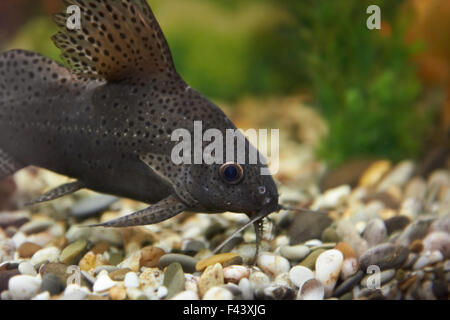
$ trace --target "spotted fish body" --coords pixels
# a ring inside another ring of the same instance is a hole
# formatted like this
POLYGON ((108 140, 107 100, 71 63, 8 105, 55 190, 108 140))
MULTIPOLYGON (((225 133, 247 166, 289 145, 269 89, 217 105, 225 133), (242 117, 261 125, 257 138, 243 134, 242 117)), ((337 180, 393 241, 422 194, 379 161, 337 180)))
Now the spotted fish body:
MULTIPOLYGON (((202 121, 203 131, 214 127, 225 135, 226 129, 237 129, 219 108, 185 83, 175 69, 168 45, 152 12, 144 0, 65 0, 66 5, 78 5, 81 10, 81 30, 68 30, 66 26, 67 15, 59 14, 54 17, 61 30, 52 38, 70 69, 38 54, 20 50, 14 50, 0 54, 0 180, 28 165, 34 165, 77 179, 73 183, 57 188, 42 196, 38 201, 47 201, 86 188, 100 192, 129 198, 153 204, 145 210, 106 223, 101 226, 121 227, 155 223, 169 218, 185 210, 215 213, 229 211, 264 216, 279 209, 277 188, 271 176, 260 174, 265 163, 241 164, 243 177, 239 183, 228 183, 220 177, 221 164, 174 164, 171 160, 171 152, 176 142, 171 140, 171 133, 180 127, 194 133, 194 121, 202 121)), ((245 146, 247 152, 254 147, 246 140, 245 146)))

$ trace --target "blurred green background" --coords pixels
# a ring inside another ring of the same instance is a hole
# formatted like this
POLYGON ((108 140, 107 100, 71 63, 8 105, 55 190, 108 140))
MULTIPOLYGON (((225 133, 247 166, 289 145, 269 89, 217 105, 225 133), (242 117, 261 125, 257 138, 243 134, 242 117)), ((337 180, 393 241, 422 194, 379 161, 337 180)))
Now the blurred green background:
MULTIPOLYGON (((449 113, 448 93, 449 47, 449 1, 443 0, 414 1, 338 0, 148 0, 169 42, 178 71, 190 85, 215 101, 238 109, 242 100, 251 97, 261 100, 294 96, 318 112, 325 121, 328 130, 315 147, 317 156, 334 168, 350 159, 361 157, 387 158, 393 161, 422 157, 432 145, 442 145, 448 143, 449 113), (382 30, 368 30, 366 8, 374 3, 380 6, 382 17, 382 30)), ((50 14, 61 11, 60 0, 2 0, 0 6, 0 46, 2 50, 20 48, 36 51, 61 62, 59 53, 49 37, 57 31, 50 14)), ((268 112, 269 106, 262 104, 254 114, 268 112)), ((270 125, 277 128, 276 118, 270 125)))

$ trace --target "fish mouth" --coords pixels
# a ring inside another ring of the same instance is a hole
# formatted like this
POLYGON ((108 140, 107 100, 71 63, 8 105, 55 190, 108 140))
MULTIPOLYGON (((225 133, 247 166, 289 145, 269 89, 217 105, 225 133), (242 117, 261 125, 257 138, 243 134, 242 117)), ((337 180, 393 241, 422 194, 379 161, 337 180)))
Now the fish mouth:
MULTIPOLYGON (((238 234, 248 227, 248 226, 257 224, 270 214, 272 213, 280 210, 277 202, 275 207, 271 206, 267 206, 258 211, 254 211, 253 213, 246 214, 249 216, 250 220, 251 221, 249 221, 239 228, 230 236, 217 247, 213 250, 212 255, 216 254, 233 238, 238 234)), ((257 246, 259 246, 259 243, 257 243, 257 246)))

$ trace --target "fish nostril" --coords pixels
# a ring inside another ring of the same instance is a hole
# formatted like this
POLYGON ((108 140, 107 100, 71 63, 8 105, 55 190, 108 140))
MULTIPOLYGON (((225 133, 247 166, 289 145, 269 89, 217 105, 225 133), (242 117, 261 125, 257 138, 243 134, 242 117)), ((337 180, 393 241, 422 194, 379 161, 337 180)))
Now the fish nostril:
POLYGON ((272 198, 268 196, 266 196, 263 201, 263 204, 266 205, 272 202, 272 198))
POLYGON ((261 195, 266 193, 266 189, 265 186, 259 186, 258 189, 259 194, 261 194, 261 195))

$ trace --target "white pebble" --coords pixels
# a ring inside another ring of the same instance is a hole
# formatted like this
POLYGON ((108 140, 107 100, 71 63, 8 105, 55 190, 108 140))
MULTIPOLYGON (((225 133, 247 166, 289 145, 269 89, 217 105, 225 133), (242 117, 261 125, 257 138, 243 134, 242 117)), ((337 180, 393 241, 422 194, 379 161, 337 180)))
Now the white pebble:
POLYGON ((35 296, 38 292, 42 281, 40 276, 35 277, 27 275, 19 275, 12 277, 9 281, 9 291, 11 295, 14 300, 28 300, 35 296))
POLYGON ((264 273, 259 271, 255 271, 257 272, 254 272, 250 275, 249 280, 253 289, 254 290, 263 288, 270 284, 270 278, 264 273))
POLYGON ((243 278, 248 278, 250 274, 250 270, 247 267, 238 265, 232 265, 227 267, 223 268, 223 273, 225 281, 225 282, 229 282, 238 283, 243 278))
POLYGON ((241 256, 243 259, 245 264, 246 263, 251 263, 253 260, 256 252, 256 248, 254 244, 248 243, 244 243, 239 245, 232 250, 232 252, 237 254, 241 256))
POLYGON ((317 239, 312 239, 307 241, 303 244, 306 246, 309 247, 321 246, 323 244, 321 240, 317 239))
POLYGON ((195 276, 191 274, 185 274, 185 290, 188 290, 198 293, 198 282, 200 278, 199 276, 195 276))
POLYGON ((199 300, 197 293, 189 290, 185 290, 177 294, 173 297, 172 296, 171 300, 199 300))
POLYGON ((289 278, 292 283, 299 288, 301 288, 305 282, 309 280, 314 278, 314 272, 309 269, 309 268, 302 266, 294 266, 289 272, 289 278))
POLYGON ((31 299, 34 300, 39 300, 43 301, 50 300, 50 293, 48 291, 44 291, 44 292, 38 294, 33 298, 31 299))
POLYGON ((18 265, 18 269, 21 274, 35 276, 37 275, 37 273, 34 267, 30 262, 26 261, 23 262, 18 265))
POLYGON ((281 286, 292 287, 292 283, 289 278, 289 274, 290 273, 286 272, 278 275, 274 280, 272 284, 272 285, 280 287, 281 286))
POLYGON ((126 291, 128 297, 132 300, 137 300, 142 297, 145 296, 146 296, 140 289, 136 288, 127 288, 126 291))
POLYGON ((358 261, 356 257, 349 257, 343 261, 340 275, 343 280, 347 279, 353 275, 359 270, 359 266, 358 261))
POLYGON ((128 268, 132 270, 137 272, 139 270, 141 255, 141 251, 136 251, 129 255, 129 257, 122 261, 118 266, 120 268, 128 268))
POLYGON ((160 299, 162 299, 166 297, 168 293, 168 289, 164 286, 162 286, 158 288, 157 293, 157 297, 160 299))
POLYGON ((36 265, 41 263, 45 261, 54 262, 58 262, 58 261, 60 254, 60 249, 59 249, 55 247, 47 247, 49 248, 44 248, 36 252, 32 257, 30 261, 33 265, 36 265))
POLYGON ((124 284, 126 288, 138 288, 139 286, 139 280, 135 272, 128 272, 125 276, 124 280, 124 284))
POLYGON ((315 267, 316 271, 316 279, 320 281, 323 285, 325 289, 325 296, 328 297, 332 294, 333 289, 338 279, 341 269, 343 261, 343 255, 340 251, 335 249, 331 249, 326 251, 319 255, 316 261, 315 267))
POLYGON ((12 238, 12 240, 16 248, 18 248, 24 243, 27 241, 26 235, 23 232, 19 231, 17 232, 16 232, 12 238))
POLYGON ((426 236, 423 240, 424 250, 429 251, 439 250, 446 258, 450 258, 450 234, 446 232, 442 231, 434 231, 436 232, 432 232, 426 236))
POLYGON ((417 260, 414 264, 413 268, 414 270, 418 270, 423 268, 428 265, 433 264, 437 262, 443 261, 443 256, 441 252, 436 250, 434 251, 427 251, 421 254, 417 260))
POLYGON ((253 294, 252 286, 249 280, 250 279, 244 278, 240 280, 239 285, 238 285, 240 289, 242 294, 242 298, 245 300, 253 300, 254 297, 253 294))
POLYGON ((301 245, 287 246, 282 246, 280 249, 280 254, 284 257, 290 260, 297 261, 299 261, 305 258, 310 252, 310 250, 308 246, 299 244, 301 245))
POLYGON ((269 253, 263 253, 258 257, 257 262, 258 266, 265 272, 269 274, 274 277, 282 273, 289 271, 290 265, 289 261, 286 258, 269 253))
POLYGON ((116 284, 116 282, 112 280, 111 280, 109 276, 104 274, 100 274, 94 284, 93 289, 94 292, 100 292, 105 291, 115 286, 116 284))
POLYGON ((321 282, 315 279, 311 279, 309 280, 303 284, 302 288, 300 289, 298 293, 297 300, 323 300, 323 299, 325 295, 325 289, 321 282))
POLYGON ((450 270, 450 260, 446 260, 444 263, 443 268, 444 272, 449 272, 450 270))
POLYGON ((210 288, 205 294, 204 293, 203 300, 231 300, 234 298, 233 297, 232 293, 228 290, 224 288, 215 286, 217 287, 215 287, 210 288))
POLYGON ((5 291, 2 291, 0 295, 0 299, 4 301, 11 300, 13 299, 11 293, 7 290, 3 290, 5 291))
MULTIPOLYGON (((157 289, 152 287, 144 287, 143 290, 143 294, 150 300, 158 300, 161 298, 158 298, 157 293, 157 289)), ((135 288, 134 288, 132 289, 137 289, 135 288)))
POLYGON ((350 195, 351 191, 351 189, 349 185, 343 185, 338 187, 327 190, 325 193, 315 200, 311 208, 314 210, 317 210, 323 207, 335 207, 345 198, 350 195))
POLYGON ((273 246, 276 247, 286 246, 289 245, 290 240, 288 236, 286 235, 278 235, 273 241, 273 246))
POLYGON ((201 227, 197 226, 193 226, 182 233, 182 235, 183 239, 187 239, 194 238, 198 237, 203 234, 204 230, 201 227))
POLYGON ((70 283, 66 288, 64 291, 64 295, 70 295, 76 292, 83 292, 87 295, 89 293, 89 289, 85 287, 80 287, 78 284, 70 283))
POLYGON ((366 221, 358 221, 354 224, 356 231, 359 233, 357 234, 362 234, 365 229, 366 229, 367 223, 366 221))
POLYGON ((402 162, 397 165, 381 180, 377 187, 378 192, 387 190, 390 187, 395 185, 402 187, 409 179, 413 173, 415 168, 415 164, 409 160, 407 160, 402 162))

